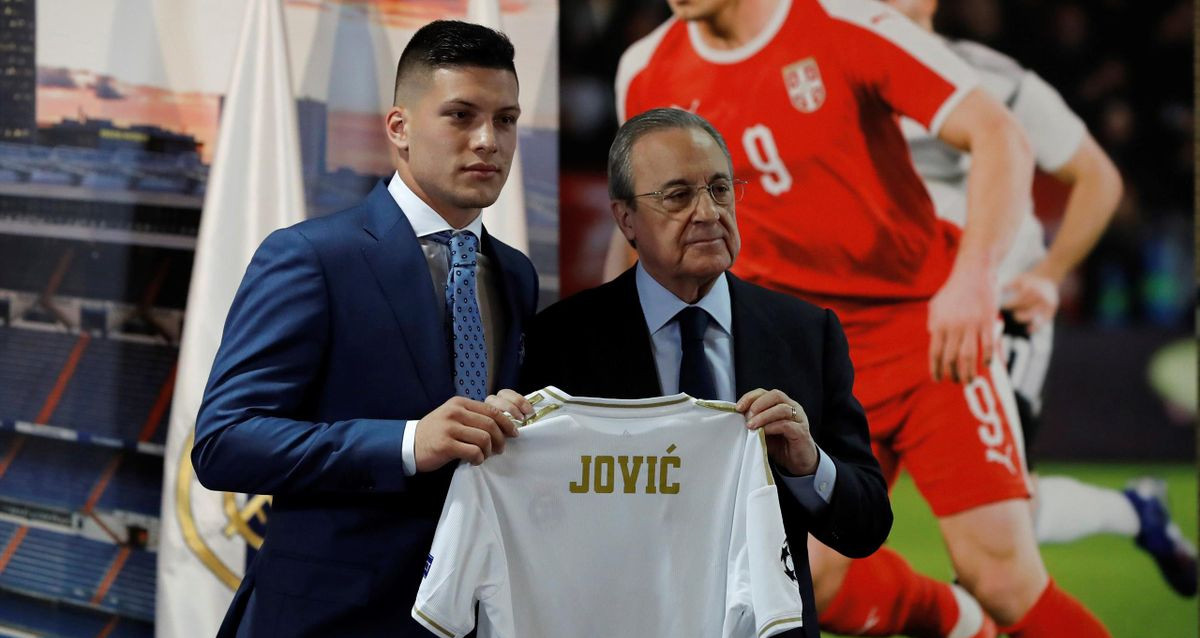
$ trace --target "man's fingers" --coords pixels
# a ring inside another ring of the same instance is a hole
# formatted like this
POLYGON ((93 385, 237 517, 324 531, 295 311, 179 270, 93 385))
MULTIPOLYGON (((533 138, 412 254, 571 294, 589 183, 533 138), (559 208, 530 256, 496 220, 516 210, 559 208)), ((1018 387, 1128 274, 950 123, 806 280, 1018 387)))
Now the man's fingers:
POLYGON ((799 441, 805 438, 802 427, 795 422, 788 419, 776 420, 766 424, 761 427, 762 431, 769 437, 776 436, 782 437, 790 441, 799 441))
POLYGON ((487 415, 472 411, 462 411, 459 421, 465 427, 482 432, 492 440, 492 446, 487 452, 489 457, 492 453, 502 453, 505 445, 505 435, 501 425, 501 421, 507 421, 512 428, 510 419, 498 411, 491 415, 487 415))
POLYGON ((993 326, 993 322, 987 322, 980 333, 981 351, 980 355, 984 365, 990 365, 995 354, 995 334, 993 326))
POLYGON ((751 403, 747 415, 754 416, 760 415, 779 403, 782 399, 782 393, 777 390, 771 390, 761 394, 751 403))
POLYGON ((936 381, 941 381, 941 354, 945 341, 945 334, 943 330, 940 329, 932 331, 929 352, 929 369, 931 377, 936 381))
MULTIPOLYGON (((752 430, 761 428, 770 423, 783 422, 790 422, 794 423, 797 421, 792 420, 792 404, 787 402, 781 402, 760 411, 755 411, 754 416, 747 421, 748 428, 752 430)), ((797 417, 799 414, 799 410, 797 410, 797 417)))
POLYGON ((1032 324, 1037 324, 1042 316, 1037 307, 1031 306, 1019 308, 1013 312, 1013 318, 1019 321, 1023 324, 1030 324, 1031 327, 1037 327, 1032 324))
POLYGON ((962 333, 958 331, 954 331, 948 330, 943 340, 941 350, 937 353, 938 373, 934 380, 940 381, 949 378, 956 380, 955 377, 957 371, 955 366, 962 340, 962 333))
MULTIPOLYGON (((483 454, 483 459, 492 455, 496 439, 486 430, 465 425, 460 424, 447 431, 451 438, 457 443, 464 443, 479 449, 483 454)), ((464 460, 468 460, 467 457, 458 456, 464 460)))
POLYGON ((745 413, 753 403, 756 400, 762 395, 766 393, 766 390, 761 388, 756 388, 745 393, 738 401, 735 407, 737 411, 745 413))
POLYGON ((956 367, 954 376, 956 381, 964 383, 973 380, 976 373, 978 360, 979 334, 974 330, 968 330, 960 341, 955 363, 956 367))
MULTIPOLYGON (((511 418, 493 403, 471 401, 463 406, 467 409, 462 412, 463 422, 470 425, 490 430, 494 427, 504 436, 516 437, 517 433, 516 425, 511 418), (493 426, 486 425, 485 420, 490 422, 493 426)), ((497 397, 488 397, 494 402, 502 400, 497 397)))
POLYGON ((492 394, 486 400, 487 404, 498 409, 500 414, 492 417, 505 435, 511 437, 517 437, 518 433, 516 420, 523 419, 525 416, 520 409, 514 404, 505 399, 492 394))
POLYGON ((512 405, 517 408, 518 412, 511 412, 515 417, 519 413, 522 418, 532 416, 535 411, 533 406, 524 395, 510 389, 502 389, 497 394, 498 398, 505 400, 512 405))
POLYGON ((450 449, 451 457, 468 462, 476 466, 480 465, 486 458, 486 454, 482 449, 475 445, 456 440, 451 442, 450 449))

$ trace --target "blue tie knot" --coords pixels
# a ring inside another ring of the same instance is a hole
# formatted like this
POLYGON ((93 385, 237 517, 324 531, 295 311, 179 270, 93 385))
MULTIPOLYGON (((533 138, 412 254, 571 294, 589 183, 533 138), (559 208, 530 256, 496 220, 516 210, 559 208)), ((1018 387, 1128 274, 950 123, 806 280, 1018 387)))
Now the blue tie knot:
POLYGON ((476 268, 477 262, 478 238, 468 230, 452 234, 449 239, 449 244, 451 259, 451 266, 457 268, 476 268))

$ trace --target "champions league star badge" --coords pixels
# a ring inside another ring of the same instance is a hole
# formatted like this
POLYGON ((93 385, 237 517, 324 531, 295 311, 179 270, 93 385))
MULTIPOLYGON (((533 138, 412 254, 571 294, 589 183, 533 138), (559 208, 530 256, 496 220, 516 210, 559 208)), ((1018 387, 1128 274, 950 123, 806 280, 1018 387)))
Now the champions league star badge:
POLYGON ((817 64, 814 58, 810 57, 783 67, 782 73, 785 86, 792 104, 798 110, 805 113, 812 113, 821 107, 826 97, 826 90, 817 64))

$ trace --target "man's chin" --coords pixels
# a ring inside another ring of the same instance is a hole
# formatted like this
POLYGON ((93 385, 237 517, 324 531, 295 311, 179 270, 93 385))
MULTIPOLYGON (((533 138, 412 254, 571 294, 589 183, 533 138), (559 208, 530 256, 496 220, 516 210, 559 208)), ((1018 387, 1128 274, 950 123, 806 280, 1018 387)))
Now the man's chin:
POLYGON ((733 264, 727 253, 723 255, 714 255, 688 260, 690 263, 685 264, 686 270, 699 279, 707 279, 714 278, 729 269, 733 264))
POLYGON ((494 204, 498 200, 499 192, 495 193, 484 193, 472 195, 465 195, 459 198, 455 203, 457 207, 464 209, 480 209, 488 207, 494 204))

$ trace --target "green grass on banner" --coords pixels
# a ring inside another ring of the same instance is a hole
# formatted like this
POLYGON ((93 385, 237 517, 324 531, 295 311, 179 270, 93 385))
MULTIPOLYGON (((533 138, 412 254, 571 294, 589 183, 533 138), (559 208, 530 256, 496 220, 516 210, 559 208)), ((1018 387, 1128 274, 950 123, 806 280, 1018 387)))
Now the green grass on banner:
MULTIPOLYGON (((1127 538, 1104 534, 1068 544, 1043 546, 1042 551, 1049 571, 1061 587, 1079 599, 1099 617, 1115 638, 1195 638, 1200 626, 1196 599, 1182 599, 1168 588, 1151 559, 1127 538)), ((1041 464, 1038 471, 1044 475, 1067 475, 1096 485, 1120 488, 1131 478, 1143 475, 1155 475, 1167 480, 1169 505, 1174 519, 1189 538, 1197 539, 1197 486, 1196 467, 1187 465, 1074 464, 1041 464)), ((932 514, 907 475, 903 475, 892 493, 896 521, 887 544, 907 558, 918 571, 942 580, 950 580, 952 570, 932 514)))

